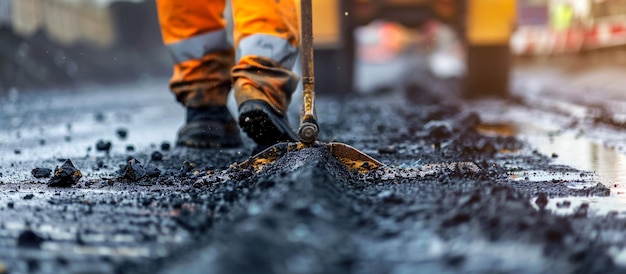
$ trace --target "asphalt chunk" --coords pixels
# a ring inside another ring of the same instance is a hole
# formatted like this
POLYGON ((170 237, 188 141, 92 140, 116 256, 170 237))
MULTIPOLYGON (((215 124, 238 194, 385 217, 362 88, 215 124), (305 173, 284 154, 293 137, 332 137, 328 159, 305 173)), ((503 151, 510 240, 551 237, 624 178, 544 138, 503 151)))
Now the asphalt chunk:
POLYGON ((99 151, 103 151, 107 153, 109 152, 112 146, 111 142, 109 141, 99 140, 96 144, 96 150, 99 151))
POLYGON ((579 207, 574 210, 573 217, 576 218, 586 218, 588 215, 589 204, 587 203, 582 203, 579 207))
POLYGON ((444 138, 448 138, 453 135, 452 134, 452 125, 449 124, 451 123, 439 121, 431 121, 425 125, 426 130, 431 137, 439 139, 444 138))
POLYGON ((397 153, 397 148, 395 146, 389 145, 390 146, 386 146, 378 148, 378 153, 381 154, 393 154, 397 153))
POLYGON ((154 151, 151 155, 151 160, 154 161, 162 161, 163 159, 163 155, 162 153, 158 151, 154 151))
POLYGON ((145 166, 138 160, 134 158, 128 159, 127 165, 123 169, 122 178, 132 181, 138 181, 143 178, 148 177, 156 177, 160 176, 161 172, 156 166, 149 164, 145 166))
POLYGON ((187 173, 192 171, 196 166, 196 164, 192 162, 186 161, 184 161, 180 169, 180 176, 185 176, 187 173))
POLYGON ((535 203, 540 209, 544 209, 547 206, 548 202, 548 198, 546 194, 544 193, 539 193, 538 197, 535 199, 535 203))
POLYGON ((122 176, 124 178, 132 181, 136 181, 146 176, 145 169, 141 162, 134 158, 132 158, 128 160, 127 164, 124 168, 124 172, 122 176))
POLYGON ((128 134, 128 130, 124 128, 118 128, 116 131, 116 133, 118 137, 119 138, 123 140, 125 140, 127 138, 128 134))
POLYGON ((571 206, 571 202, 567 200, 564 201, 560 203, 557 203, 557 208, 569 208, 571 206))
POLYGON ((73 164, 70 159, 67 159, 62 166, 55 169, 53 177, 48 181, 48 186, 53 187, 69 187, 75 184, 79 181, 82 176, 81 171, 76 168, 73 164))
POLYGON ((31 171, 31 174, 36 178, 48 178, 51 176, 52 170, 48 168, 43 168, 37 167, 31 171))
POLYGON ((25 230, 20 233, 20 234, 17 239, 17 245, 18 247, 29 248, 34 248, 38 249, 44 241, 44 238, 41 237, 31 230, 25 230))
POLYGON ((168 142, 162 142, 160 146, 162 151, 169 151, 171 147, 170 143, 168 142))

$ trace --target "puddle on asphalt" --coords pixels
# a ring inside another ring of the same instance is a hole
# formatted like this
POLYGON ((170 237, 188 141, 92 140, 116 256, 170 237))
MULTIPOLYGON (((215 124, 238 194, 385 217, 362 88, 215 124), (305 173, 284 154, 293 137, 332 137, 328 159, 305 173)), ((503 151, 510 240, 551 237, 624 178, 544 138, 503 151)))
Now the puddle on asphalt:
POLYGON ((626 156, 616 150, 594 143, 587 139, 574 136, 568 133, 555 134, 548 129, 522 124, 489 124, 479 128, 480 132, 487 134, 495 134, 505 136, 510 136, 514 135, 521 139, 526 141, 540 153, 552 158, 553 164, 570 166, 580 170, 593 172, 593 178, 589 178, 582 173, 577 172, 565 173, 561 172, 554 174, 545 170, 531 171, 527 170, 511 175, 516 178, 532 181, 543 181, 555 179, 569 181, 568 187, 579 188, 593 186, 597 181, 610 188, 610 197, 560 197, 550 199, 546 208, 558 214, 573 214, 574 210, 584 203, 589 205, 588 214, 599 216, 616 213, 620 217, 626 217, 626 156))

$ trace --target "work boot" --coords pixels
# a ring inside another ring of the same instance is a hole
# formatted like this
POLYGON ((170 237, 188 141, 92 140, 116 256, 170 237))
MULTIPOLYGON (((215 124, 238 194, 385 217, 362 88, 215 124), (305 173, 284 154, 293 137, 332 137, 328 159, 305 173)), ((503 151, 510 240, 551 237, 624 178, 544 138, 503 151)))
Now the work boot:
POLYGON ((186 120, 186 124, 179 130, 178 135, 177 145, 200 148, 232 148, 242 146, 242 142, 239 129, 236 122, 233 118, 226 106, 228 93, 231 86, 229 80, 212 83, 196 83, 188 85, 183 85, 172 88, 177 95, 178 100, 182 102, 185 106, 187 111, 186 120))
POLYGON ((231 73, 234 83, 235 98, 239 107, 239 125, 246 134, 257 143, 259 150, 277 143, 285 141, 297 141, 296 135, 290 127, 286 115, 286 110, 290 102, 292 94, 298 83, 298 76, 277 62, 265 57, 251 55, 242 57, 237 65, 233 68, 231 73))
POLYGON ((239 129, 235 120, 234 120, 226 106, 208 106, 206 107, 188 107, 187 110, 186 124, 179 130, 178 135, 177 145, 201 148, 233 148, 242 146, 242 142, 239 129))
MULTIPOLYGON (((297 137, 290 126, 286 116, 277 112, 264 100, 250 100, 241 104, 239 108, 239 124, 241 128, 251 139, 255 141, 258 146, 257 151, 262 150, 270 146, 280 142, 293 142, 297 141, 297 137)), ((244 85, 242 89, 254 89, 253 85, 244 85)))

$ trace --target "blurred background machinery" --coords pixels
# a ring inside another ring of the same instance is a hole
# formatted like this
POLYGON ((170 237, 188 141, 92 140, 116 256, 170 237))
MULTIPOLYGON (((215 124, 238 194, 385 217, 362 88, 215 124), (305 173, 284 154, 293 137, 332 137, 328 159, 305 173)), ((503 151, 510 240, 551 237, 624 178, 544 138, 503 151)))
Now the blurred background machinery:
MULTIPOLYGON (((460 92, 464 97, 505 96, 508 92, 508 83, 511 60, 509 41, 515 26, 516 0, 353 0, 341 1, 325 0, 316 2, 319 10, 339 10, 340 19, 335 21, 339 26, 326 28, 339 30, 333 47, 327 42, 324 48, 319 47, 319 51, 328 53, 317 54, 323 58, 333 54, 332 50, 337 50, 334 60, 341 60, 342 65, 320 70, 332 74, 347 75, 347 79, 336 79, 337 90, 354 90, 360 80, 348 75, 354 75, 354 60, 364 56, 355 52, 363 41, 356 30, 372 23, 394 22, 412 31, 404 32, 410 36, 399 44, 406 44, 408 48, 418 47, 432 49, 428 54, 434 53, 431 59, 432 72, 439 74, 445 70, 455 71, 461 79, 460 92), (448 55, 455 55, 451 58, 444 57, 442 47, 449 47, 448 55), (443 66, 452 66, 457 68, 447 69, 443 66), (454 58, 459 59, 455 62, 449 62, 454 58)), ((418 70, 414 65, 398 69, 404 78, 411 78, 411 71, 418 70)), ((320 75, 323 83, 333 83, 328 76, 320 75)), ((391 39, 383 34, 379 39, 382 44, 391 39)), ((328 13, 318 12, 318 16, 328 17, 328 13)), ((394 29, 383 24, 390 32, 394 29)), ((315 64, 326 64, 321 60, 315 64)), ((421 77, 418 73, 412 77, 421 77)), ((324 19, 319 18, 320 25, 324 19)))
MULTIPOLYGON (((406 81, 422 78, 424 74, 459 83, 457 90, 463 97, 504 96, 508 94, 509 76, 515 56, 528 57, 578 53, 626 44, 626 0, 314 0, 313 5, 316 78, 319 91, 342 94, 383 89, 391 83, 402 88, 406 81), (380 86, 376 81, 387 83, 380 86)), ((169 77, 171 66, 170 57, 161 42, 154 0, 0 0, 0 91, 17 88, 65 86, 84 82, 107 83, 153 77, 169 77)))
POLYGON ((169 58, 161 45, 154 1, 76 0, 0 0, 0 91, 12 88, 50 88, 87 82, 102 83, 136 79, 141 77, 163 75, 169 74, 169 58))
POLYGON ((502 97, 508 95, 511 71, 516 60, 533 58, 542 59, 570 54, 582 54, 601 50, 618 51, 626 45, 626 0, 345 0, 320 0, 316 2, 319 12, 313 12, 320 18, 314 19, 316 29, 322 27, 336 32, 327 31, 323 46, 317 46, 320 58, 336 60, 330 63, 323 60, 315 63, 328 66, 319 73, 325 72, 329 75, 319 75, 323 80, 318 82, 333 84, 338 87, 331 90, 363 90, 369 88, 369 80, 376 78, 390 78, 388 74, 395 74, 405 79, 418 78, 425 76, 419 70, 426 67, 428 74, 440 79, 459 82, 457 92, 462 96, 468 98, 491 96, 502 97), (391 60, 394 53, 398 59, 425 59, 420 65, 392 66, 381 65, 385 59, 391 60), (371 63, 377 62, 378 66, 370 65, 370 73, 358 73, 367 68, 367 59, 371 63), (339 20, 327 20, 333 12, 339 16, 339 20), (336 75, 357 75, 338 80, 336 75))

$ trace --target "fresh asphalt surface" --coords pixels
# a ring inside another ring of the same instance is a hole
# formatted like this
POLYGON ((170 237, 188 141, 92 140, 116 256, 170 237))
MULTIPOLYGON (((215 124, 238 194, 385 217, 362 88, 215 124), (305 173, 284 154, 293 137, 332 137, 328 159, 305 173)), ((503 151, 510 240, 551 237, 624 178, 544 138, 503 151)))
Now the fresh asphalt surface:
MULTIPOLYGON (((553 163, 556 156, 542 153, 521 139, 485 129, 483 117, 506 116, 508 110, 518 120, 551 120, 558 124, 561 116, 534 112, 523 100, 496 101, 487 106, 459 100, 452 94, 413 87, 405 91, 361 96, 349 100, 321 95, 317 103, 322 139, 349 143, 385 163, 385 168, 365 174, 350 173, 321 147, 292 152, 258 172, 231 165, 249 157, 254 145, 247 138, 245 148, 228 150, 201 150, 174 147, 176 132, 183 122, 184 112, 166 89, 166 79, 148 79, 131 85, 83 86, 71 90, 11 91, 0 96, 0 273, 457 273, 624 273, 626 269, 626 221, 622 212, 593 214, 593 205, 570 203, 567 196, 611 196, 611 184, 599 181, 595 173, 553 163), (64 187, 48 186, 55 169, 68 159, 82 174, 79 180, 64 187), (572 209, 570 214, 558 214, 547 206, 553 199, 566 197, 557 206, 572 209)), ((289 118, 297 122, 297 103, 289 118)))

